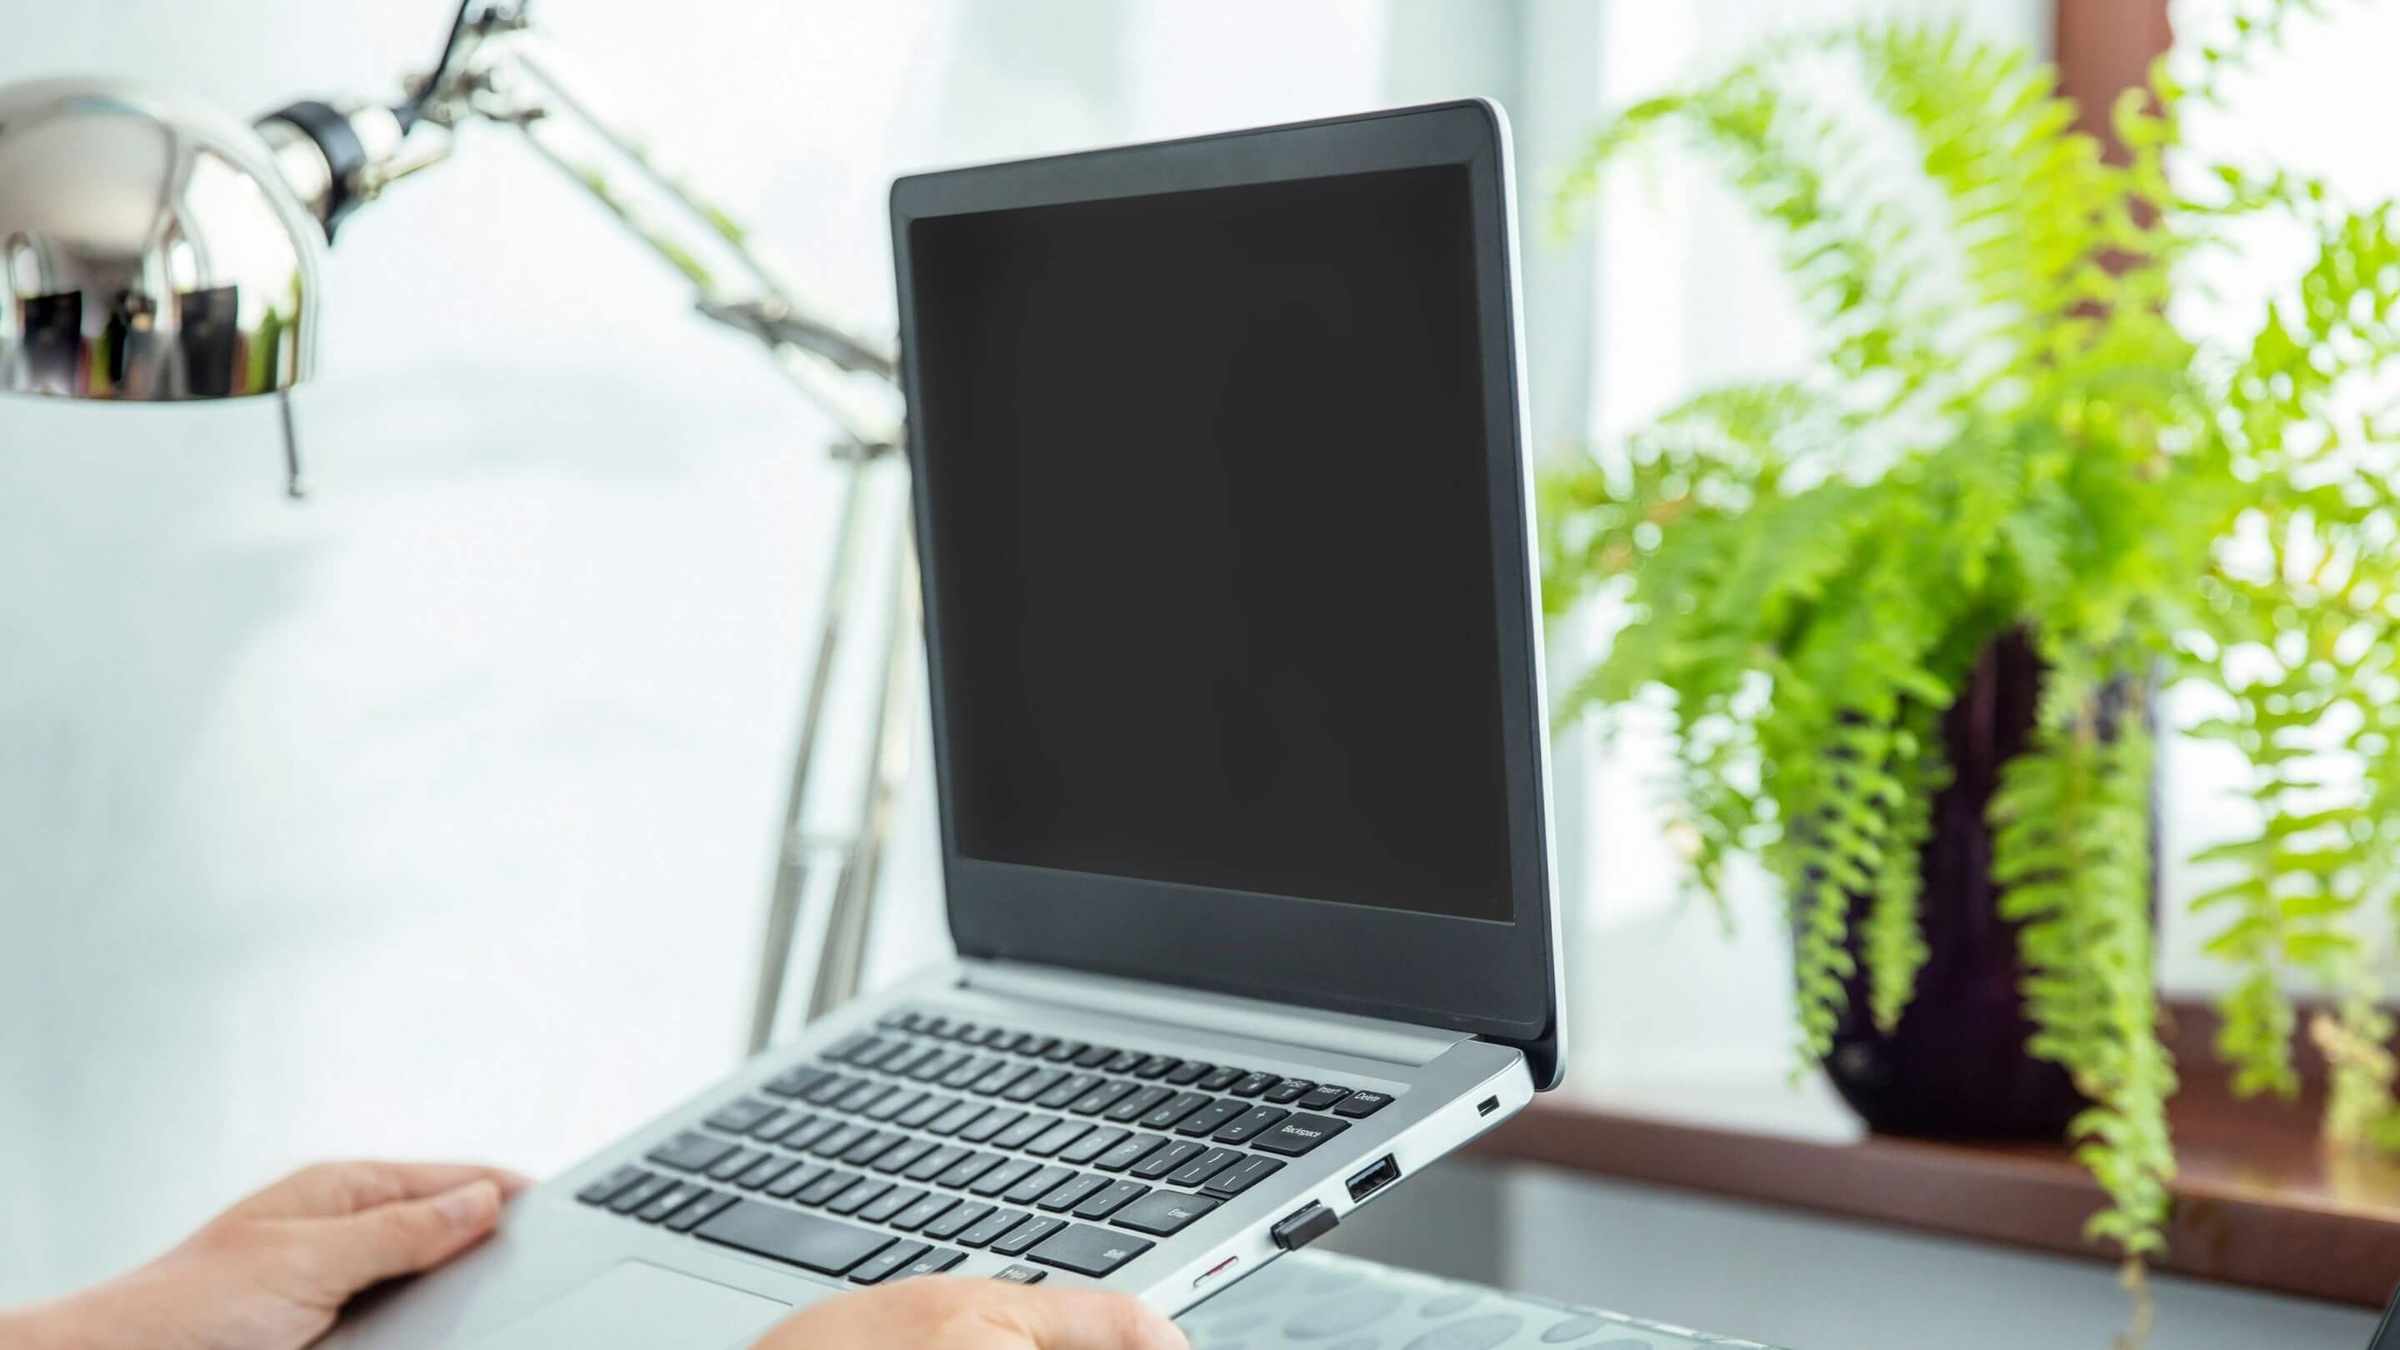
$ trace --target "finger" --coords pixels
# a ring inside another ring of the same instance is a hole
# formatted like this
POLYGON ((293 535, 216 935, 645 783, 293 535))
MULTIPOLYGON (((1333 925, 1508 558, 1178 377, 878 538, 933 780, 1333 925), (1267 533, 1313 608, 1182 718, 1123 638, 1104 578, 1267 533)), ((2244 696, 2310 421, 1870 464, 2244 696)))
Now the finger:
POLYGON ((321 1282, 344 1297, 379 1281, 433 1268, 486 1237, 497 1226, 502 1199, 498 1184, 485 1176, 440 1194, 382 1205, 348 1216, 323 1220, 309 1226, 310 1259, 321 1282))
POLYGON ((252 1217, 337 1217, 400 1201, 420 1199, 456 1189, 476 1180, 489 1180, 506 1196, 514 1195, 532 1183, 520 1173, 485 1165, 453 1163, 416 1163, 352 1160, 316 1164, 286 1177, 238 1204, 232 1212, 252 1217))
POLYGON ((1157 1310, 1130 1296, 1096 1290, 995 1285, 994 1290, 1006 1290, 1007 1313, 1029 1342, 1040 1350, 1189 1350, 1183 1332, 1157 1310))

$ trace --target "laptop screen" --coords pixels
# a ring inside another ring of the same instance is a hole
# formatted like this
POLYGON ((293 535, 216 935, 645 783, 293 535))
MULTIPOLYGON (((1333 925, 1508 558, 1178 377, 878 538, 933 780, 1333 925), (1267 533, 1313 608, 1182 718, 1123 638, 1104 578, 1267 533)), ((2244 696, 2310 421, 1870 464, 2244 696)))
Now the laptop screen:
POLYGON ((909 356, 921 450, 943 689, 952 835, 959 855, 984 861, 1499 921, 1513 919, 1486 412, 1467 167, 1433 166, 921 218, 908 223, 915 309, 909 356))

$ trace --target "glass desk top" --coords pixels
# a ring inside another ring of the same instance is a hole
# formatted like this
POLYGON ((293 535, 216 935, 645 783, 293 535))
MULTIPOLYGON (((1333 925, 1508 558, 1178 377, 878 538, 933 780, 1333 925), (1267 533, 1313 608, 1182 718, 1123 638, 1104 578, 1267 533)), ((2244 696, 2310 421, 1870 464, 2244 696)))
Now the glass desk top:
POLYGON ((1196 1350, 1548 1350, 1688 1350, 1692 1347, 1731 1347, 1735 1350, 1774 1350, 1758 1343, 1490 1290, 1332 1254, 1305 1251, 1287 1256, 1178 1318, 1196 1350))

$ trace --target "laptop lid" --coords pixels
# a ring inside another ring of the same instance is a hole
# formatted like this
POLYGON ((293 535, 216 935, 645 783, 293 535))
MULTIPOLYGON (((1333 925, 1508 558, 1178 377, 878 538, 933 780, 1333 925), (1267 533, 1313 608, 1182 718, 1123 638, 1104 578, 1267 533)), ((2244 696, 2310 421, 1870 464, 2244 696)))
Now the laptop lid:
POLYGON ((950 928, 960 950, 1455 1029, 1526 1047, 1542 1086, 1558 1075, 1560 1005, 1506 127, 1497 107, 1471 101, 901 178, 891 196, 950 928))

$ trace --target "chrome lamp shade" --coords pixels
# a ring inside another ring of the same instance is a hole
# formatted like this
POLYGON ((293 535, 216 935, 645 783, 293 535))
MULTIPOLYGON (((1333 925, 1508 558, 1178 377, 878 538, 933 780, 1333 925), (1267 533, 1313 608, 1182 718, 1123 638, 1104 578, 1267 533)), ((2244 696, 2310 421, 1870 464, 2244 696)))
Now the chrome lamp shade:
POLYGON ((278 170, 275 149, 252 127, 172 97, 111 80, 49 80, 0 88, 0 391, 97 400, 167 402, 281 393, 312 374, 325 234, 278 170))

